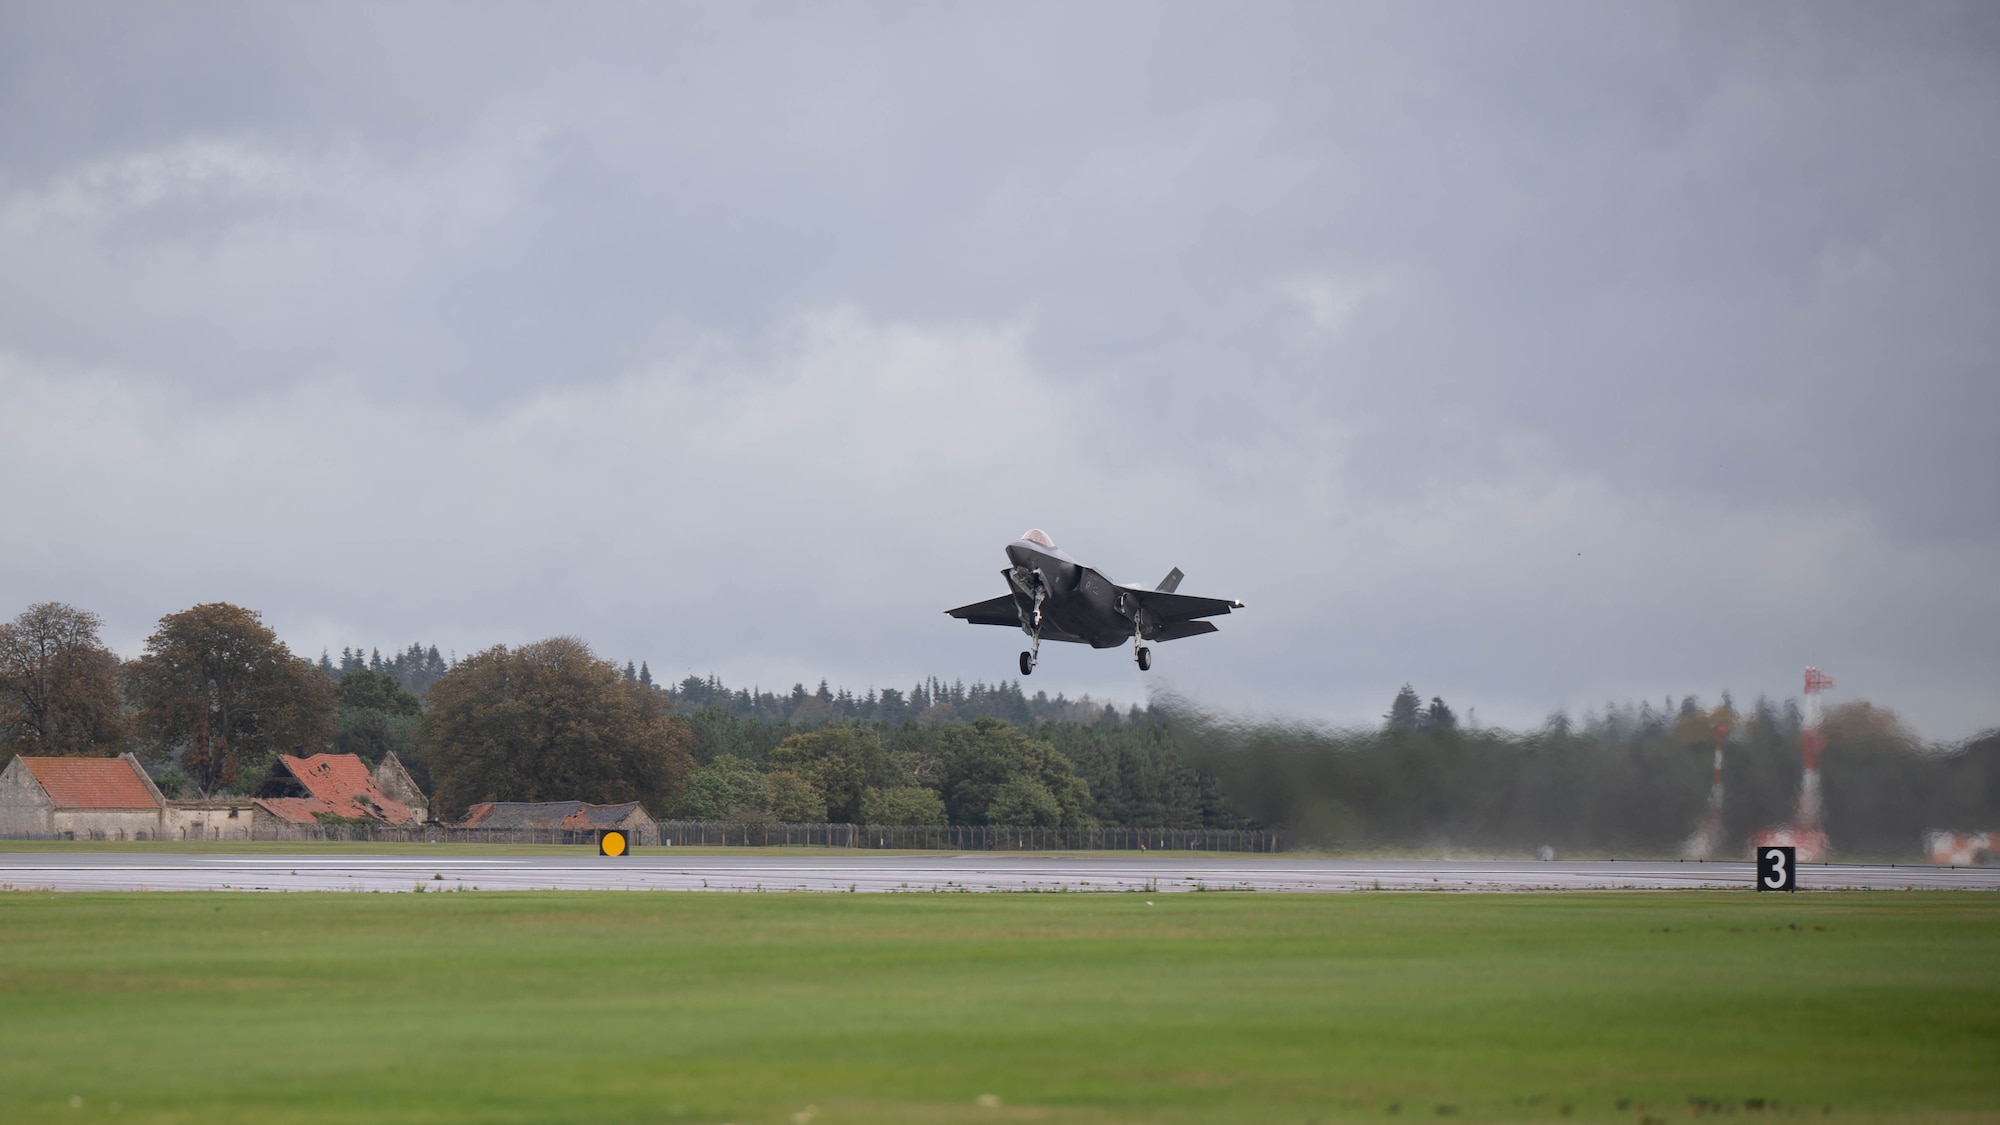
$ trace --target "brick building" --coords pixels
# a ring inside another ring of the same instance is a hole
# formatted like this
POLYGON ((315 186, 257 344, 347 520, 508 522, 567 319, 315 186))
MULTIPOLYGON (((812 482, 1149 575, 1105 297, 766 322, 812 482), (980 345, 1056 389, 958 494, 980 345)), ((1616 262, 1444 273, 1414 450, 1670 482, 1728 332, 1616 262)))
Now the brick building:
POLYGON ((84 839, 161 839, 165 826, 166 801, 138 762, 130 753, 115 758, 17 757, 0 773, 0 836, 33 836, 84 839))
MULTIPOLYGON (((355 754, 319 754, 306 757, 280 755, 254 793, 254 804, 277 821, 300 826, 315 826, 325 822, 323 818, 372 822, 393 827, 418 827, 424 815, 386 793, 362 759, 355 754)), ((412 792, 416 788, 398 763, 394 771, 412 792)))

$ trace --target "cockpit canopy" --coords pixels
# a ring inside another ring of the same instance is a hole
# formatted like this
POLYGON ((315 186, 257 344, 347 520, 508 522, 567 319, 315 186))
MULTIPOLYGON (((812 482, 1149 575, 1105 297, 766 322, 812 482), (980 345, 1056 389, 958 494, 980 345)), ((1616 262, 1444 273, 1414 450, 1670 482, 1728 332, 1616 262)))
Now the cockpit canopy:
POLYGON ((1023 540, 1034 543, 1050 550, 1057 550, 1056 546, 1052 539, 1046 532, 1038 528, 1028 530, 1021 536, 1023 540))

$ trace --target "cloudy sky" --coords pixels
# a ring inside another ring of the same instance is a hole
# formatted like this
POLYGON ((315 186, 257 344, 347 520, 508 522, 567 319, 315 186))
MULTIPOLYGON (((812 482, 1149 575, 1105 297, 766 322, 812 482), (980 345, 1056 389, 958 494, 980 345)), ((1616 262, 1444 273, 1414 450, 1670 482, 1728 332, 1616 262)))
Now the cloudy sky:
POLYGON ((198 5, 96 5, 0 4, 0 611, 56 598, 102 613, 113 647, 135 654, 159 615, 215 599, 255 607, 299 651, 430 642, 457 652, 571 632, 610 657, 780 689, 825 677, 853 688, 1010 676, 1021 636, 954 623, 941 610, 1000 593, 1001 545, 1032 525, 1120 580, 1151 582, 1178 564, 1189 592, 1244 598, 1219 635, 1165 645, 1143 678, 1126 654, 1055 646, 1026 687, 1134 701, 1160 686, 1235 711, 1358 723, 1378 717, 1402 682, 1508 726, 1617 699, 1794 693, 1807 662, 1942 739, 2000 722, 2000 9, 1990 4, 198 5))

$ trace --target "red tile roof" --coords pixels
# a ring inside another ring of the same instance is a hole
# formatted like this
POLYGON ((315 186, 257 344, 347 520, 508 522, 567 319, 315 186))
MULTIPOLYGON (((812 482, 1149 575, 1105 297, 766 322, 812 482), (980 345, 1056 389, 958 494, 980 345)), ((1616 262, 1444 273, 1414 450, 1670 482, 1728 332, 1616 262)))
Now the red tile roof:
POLYGON ((651 818, 638 802, 598 805, 577 801, 552 802, 483 802, 469 806, 466 817, 457 826, 464 828, 548 830, 588 830, 618 826, 635 812, 650 824, 651 818))
POLYGON ((331 811, 324 802, 312 797, 298 798, 256 798, 253 803, 261 807, 279 819, 292 823, 311 826, 319 823, 314 813, 331 811))
POLYGON ((325 813, 346 818, 368 818, 396 826, 414 820, 415 814, 406 806, 383 793, 364 762, 355 754, 319 754, 304 758, 281 754, 279 761, 306 789, 310 796, 262 798, 257 802, 282 819, 303 824, 316 823, 315 813, 325 813))
POLYGON ((63 758, 22 756, 21 761, 59 808, 158 809, 162 804, 130 758, 63 758))

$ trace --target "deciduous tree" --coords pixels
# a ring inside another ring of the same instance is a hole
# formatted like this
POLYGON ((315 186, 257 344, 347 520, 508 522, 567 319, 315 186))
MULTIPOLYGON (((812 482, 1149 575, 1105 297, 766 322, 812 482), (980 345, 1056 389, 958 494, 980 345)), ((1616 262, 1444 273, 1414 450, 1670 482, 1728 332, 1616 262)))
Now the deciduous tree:
POLYGON ((899 786, 886 789, 871 787, 864 791, 861 802, 861 823, 875 825, 943 825, 946 820, 945 806, 935 791, 919 786, 899 786))
POLYGON ((942 796, 953 824, 1002 824, 1011 816, 1034 816, 1028 823, 1043 823, 1049 810, 1042 797, 1054 803, 1054 823, 1064 825, 1089 824, 1090 793, 1087 784, 1075 775, 1071 764, 1053 745, 999 719, 983 718, 969 724, 952 724, 936 729, 942 796))
POLYGON ((277 753, 311 754, 327 749, 335 722, 333 684, 310 662, 293 654, 253 611, 226 603, 209 603, 163 617, 146 644, 145 653, 126 667, 127 695, 135 707, 144 748, 155 760, 175 756, 193 786, 212 793, 247 772, 255 777, 277 753))
POLYGON ((778 769, 770 772, 764 780, 772 817, 779 821, 794 823, 820 823, 830 820, 826 797, 812 781, 788 770, 778 769))
POLYGON ((576 799, 602 804, 638 800, 655 810, 666 810, 679 796, 693 765, 689 750, 693 736, 662 695, 626 681, 619 666, 597 657, 580 639, 559 637, 511 649, 500 645, 464 659, 431 686, 419 733, 436 787, 433 807, 449 818, 461 815, 470 803, 489 800, 532 801, 576 799))
POLYGON ((827 816, 837 823, 855 823, 860 819, 862 794, 868 787, 891 787, 910 784, 911 773, 883 743, 875 731, 867 727, 842 723, 787 737, 770 752, 772 771, 789 771, 811 783, 824 797, 827 816))
POLYGON ((765 775, 755 764, 732 754, 723 753, 708 764, 692 771, 687 780, 685 792, 680 802, 679 814, 690 819, 708 821, 762 822, 770 818, 770 798, 765 775))
POLYGON ((119 660, 99 639, 100 617, 64 603, 48 602, 31 606, 9 622, 0 623, 0 761, 15 754, 66 756, 109 756, 123 751, 128 733, 117 676, 119 660))

